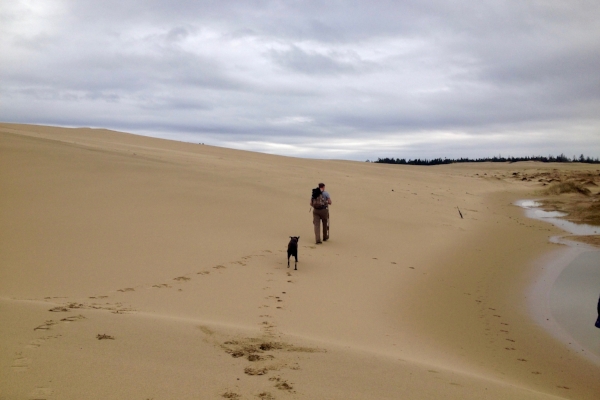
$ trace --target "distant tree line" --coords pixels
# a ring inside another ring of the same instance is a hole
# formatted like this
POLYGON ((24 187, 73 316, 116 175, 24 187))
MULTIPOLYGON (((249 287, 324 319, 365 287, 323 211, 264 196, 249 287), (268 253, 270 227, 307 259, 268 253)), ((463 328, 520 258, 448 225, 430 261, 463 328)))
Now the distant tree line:
POLYGON ((555 156, 509 157, 496 156, 489 158, 479 158, 473 159, 467 158, 451 159, 447 158, 423 159, 408 159, 410 160, 395 158, 378 158, 374 163, 396 164, 409 165, 435 165, 459 163, 501 162, 503 163, 507 162, 510 163, 526 161, 535 161, 547 163, 570 163, 574 162, 594 164, 600 164, 600 158, 585 157, 582 153, 579 157, 574 156, 570 158, 562 154, 558 156, 555 156))

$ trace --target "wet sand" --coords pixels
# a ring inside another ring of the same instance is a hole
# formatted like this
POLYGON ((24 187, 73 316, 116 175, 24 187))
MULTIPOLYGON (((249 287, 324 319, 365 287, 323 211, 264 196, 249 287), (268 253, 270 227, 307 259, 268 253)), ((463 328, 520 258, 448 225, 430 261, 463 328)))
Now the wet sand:
POLYGON ((561 273, 552 288, 550 295, 550 305, 552 314, 560 325, 583 349, 584 353, 589 352, 593 354, 590 358, 600 366, 600 330, 594 326, 597 316, 597 305, 600 294, 600 251, 586 251, 576 257, 561 273))
POLYGON ((556 255, 552 256, 549 261, 546 255, 546 270, 540 279, 544 284, 532 291, 532 311, 534 318, 547 327, 552 334, 600 366, 600 332, 594 325, 597 315, 597 303, 600 292, 600 250, 593 246, 583 243, 590 242, 585 238, 594 237, 600 232, 600 227, 588 224, 579 224, 563 219, 569 215, 563 212, 543 210, 540 202, 522 199, 515 204, 524 208, 528 217, 552 224, 566 231, 566 235, 552 237, 549 241, 564 245, 566 249, 556 251, 556 255))

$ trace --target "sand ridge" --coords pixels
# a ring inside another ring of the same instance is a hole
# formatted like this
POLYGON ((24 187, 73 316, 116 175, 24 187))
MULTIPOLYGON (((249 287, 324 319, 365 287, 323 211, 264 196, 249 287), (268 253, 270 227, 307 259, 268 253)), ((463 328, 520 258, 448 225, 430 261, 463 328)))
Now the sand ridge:
POLYGON ((539 183, 515 180, 512 173, 547 168, 536 163, 419 168, 339 161, 316 161, 256 154, 96 130, 53 128, 2 124, 0 183, 8 189, 2 199, 2 277, 0 285, 3 320, 11 320, 0 333, 7 346, 3 358, 1 395, 28 398, 290 398, 397 398, 403 396, 430 398, 592 398, 600 390, 595 376, 598 369, 551 338, 528 318, 523 295, 536 273, 531 261, 556 246, 546 240, 559 231, 538 221, 527 220, 512 203, 516 198, 532 196, 539 183), (332 241, 315 246, 308 204, 309 189, 325 180, 332 195, 332 241), (285 251, 289 235, 300 235, 298 272, 287 266, 285 251))

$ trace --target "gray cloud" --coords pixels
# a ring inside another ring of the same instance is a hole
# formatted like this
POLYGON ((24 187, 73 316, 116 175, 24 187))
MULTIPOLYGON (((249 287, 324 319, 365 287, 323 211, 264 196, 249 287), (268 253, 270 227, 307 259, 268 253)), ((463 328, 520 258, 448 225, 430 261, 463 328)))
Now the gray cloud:
POLYGON ((292 71, 310 75, 333 75, 351 73, 358 73, 361 68, 365 64, 356 54, 337 54, 333 51, 328 54, 323 54, 313 51, 308 52, 303 50, 297 46, 293 45, 288 50, 271 50, 270 55, 273 61, 277 64, 292 71))
POLYGON ((60 0, 33 2, 0 0, 0 120, 14 122, 106 127, 157 136, 291 155, 363 159, 379 157, 486 156, 500 152, 518 155, 573 153, 600 156, 600 25, 600 5, 593 1, 452 2, 438 1, 325 2, 321 1, 121 1, 112 0, 83 2, 60 0))

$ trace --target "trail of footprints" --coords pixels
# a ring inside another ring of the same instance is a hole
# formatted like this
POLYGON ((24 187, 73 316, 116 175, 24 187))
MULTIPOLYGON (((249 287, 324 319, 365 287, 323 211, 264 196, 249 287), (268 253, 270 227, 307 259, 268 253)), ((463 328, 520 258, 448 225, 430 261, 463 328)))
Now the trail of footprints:
MULTIPOLYGON (((519 351, 515 346, 516 340, 509 337, 505 338, 505 342, 509 342, 509 344, 504 346, 504 350, 509 351, 519 351)), ((486 314, 492 313, 492 318, 502 318, 502 316, 496 313, 497 311, 495 308, 489 307, 484 310, 482 309, 483 312, 482 317, 486 314)), ((501 329, 497 329, 501 334, 505 335, 509 334, 509 323, 501 321, 499 323, 501 329)), ((518 357, 520 358, 514 358, 519 362, 528 362, 526 358, 518 357)), ((558 385, 555 387, 562 389, 569 390, 570 388, 566 386, 562 385, 558 385)), ((542 375, 542 372, 538 371, 531 371, 531 374, 536 375, 542 375)), ((482 300, 475 300, 480 304, 482 303, 482 300)), ((489 327, 485 329, 488 331, 491 329, 489 327)))
MULTIPOLYGON (((295 346, 280 339, 277 334, 272 323, 268 322, 262 328, 262 334, 255 337, 230 337, 219 334, 205 326, 198 326, 205 335, 205 341, 219 348, 236 360, 240 372, 257 379, 261 379, 263 388, 253 395, 259 398, 268 399, 276 399, 275 393, 282 394, 292 394, 296 393, 295 383, 289 378, 285 376, 287 370, 299 370, 298 355, 302 353, 308 353, 325 352, 319 348, 295 346)), ((242 397, 242 391, 236 383, 232 382, 231 386, 220 395, 224 398, 237 399, 242 397)), ((272 318, 271 316, 262 314, 259 318, 272 318)))
MULTIPOLYGON (((309 353, 323 351, 318 349, 299 347, 277 340, 276 326, 271 315, 261 314, 257 316, 260 320, 262 336, 255 338, 241 338, 218 341, 213 340, 214 344, 235 358, 238 358, 248 364, 240 367, 246 375, 261 377, 268 375, 266 390, 254 395, 262 399, 276 399, 275 395, 268 390, 275 390, 281 393, 295 393, 294 383, 282 377, 281 369, 297 370, 301 367, 295 362, 290 360, 289 353, 309 353)), ((63 335, 48 333, 61 324, 75 322, 87 319, 82 313, 46 320, 33 328, 33 330, 44 334, 28 343, 21 352, 15 354, 10 368, 16 373, 22 373, 28 371, 32 362, 29 352, 40 348, 46 341, 58 339, 63 335)), ((97 301, 111 299, 106 295, 87 297, 93 302, 68 302, 52 307, 47 311, 57 314, 69 313, 80 310, 100 310, 120 314, 136 311, 120 302, 115 303, 97 301)), ((194 276, 205 277, 228 268, 221 263, 209 269, 205 269, 191 274, 174 277, 170 283, 159 283, 137 289, 172 289, 175 285, 184 284, 192 280, 194 276)), ((33 389, 29 396, 29 400, 46 400, 52 398, 54 392, 51 388, 39 386, 33 389)), ((268 295, 264 299, 276 304, 275 309, 282 309, 283 298, 287 292, 283 291, 277 295, 268 295)), ((265 257, 264 254, 245 256, 228 264, 236 266, 246 266, 253 257, 265 257)), ((240 394, 231 391, 221 394, 225 398, 241 398, 240 394)), ((105 339, 116 340, 113 336, 99 332, 95 339, 101 340, 105 339)), ((134 293, 137 288, 128 287, 115 290, 120 293, 134 293)), ((208 328, 200 327, 206 336, 214 338, 216 334, 208 328)), ((281 277, 289 283, 293 283, 292 274, 288 272, 281 277)), ((66 297, 47 297, 43 300, 54 303, 66 297)), ((274 253, 269 250, 264 250, 263 253, 274 253)), ((275 275, 271 271, 268 275, 275 275)), ((272 283, 275 279, 268 279, 272 283)), ((263 289, 269 290, 270 286, 263 289)), ((265 304, 265 309, 270 306, 265 304)))
MULTIPOLYGON (((59 334, 44 334, 44 335, 34 339, 24 346, 23 350, 14 355, 11 365, 11 370, 15 373, 19 374, 28 372, 31 366, 33 356, 32 352, 34 352, 45 344, 47 341, 59 339, 63 335, 59 334)), ((30 400, 47 400, 51 399, 54 392, 51 388, 44 386, 37 386, 32 389, 27 398, 30 400)), ((62 323, 66 323, 86 318, 80 315, 75 317, 62 319, 61 321, 48 320, 43 324, 35 328, 34 330, 38 330, 43 332, 49 330, 51 326, 62 323)))
MULTIPOLYGON (((253 395, 263 399, 276 399, 274 393, 285 393, 292 394, 296 392, 295 384, 282 376, 282 370, 297 370, 301 368, 298 363, 290 359, 290 354, 324 352, 322 349, 299 347, 281 341, 278 336, 275 318, 271 314, 259 313, 257 317, 262 333, 260 337, 232 338, 223 338, 217 339, 219 335, 207 327, 198 327, 205 335, 207 341, 218 347, 239 361, 239 368, 244 374, 265 380, 265 390, 253 395)), ((258 309, 267 309, 284 310, 284 306, 287 290, 273 289, 272 286, 294 283, 292 271, 286 269, 282 260, 275 269, 287 270, 285 275, 268 272, 266 281, 268 286, 262 288, 267 294, 264 298, 266 304, 261 305, 258 309)), ((67 302, 66 304, 53 307, 48 310, 54 313, 65 313, 80 309, 90 309, 103 310, 118 314, 136 311, 120 303, 98 302, 87 303, 67 302)), ((32 360, 24 352, 41 347, 46 341, 61 338, 60 334, 51 335, 47 334, 30 342, 23 351, 16 354, 11 367, 14 372, 27 372, 32 360)), ((168 283, 157 283, 140 289, 171 289, 176 285, 184 284, 192 280, 194 275, 198 277, 206 277, 213 273, 218 273, 228 267, 220 263, 211 269, 206 269, 193 273, 175 277, 168 283)), ((85 315, 77 314, 58 319, 50 319, 33 328, 35 331, 46 332, 51 331, 55 325, 74 322, 85 319, 85 315)), ((30 399, 45 400, 52 396, 52 389, 44 387, 37 387, 31 392, 30 399)), ((244 256, 239 260, 228 263, 235 266, 246 266, 253 257, 265 257, 265 254, 244 256)), ((238 399, 243 397, 234 388, 221 393, 222 398, 238 399)), ((502 329, 498 330, 502 334, 509 334, 508 323, 500 322, 502 329)), ((121 293, 135 292, 136 288, 129 287, 116 290, 121 293)), ((516 351, 511 338, 504 339, 512 344, 504 348, 508 351, 516 351)), ((114 337, 100 332, 96 339, 114 339, 114 337)), ((89 300, 104 300, 110 297, 109 296, 90 296, 89 300)), ((303 246, 304 248, 314 250, 317 246, 303 246)), ((501 315, 494 313, 492 318, 501 318, 501 315)), ((482 301, 480 297, 474 301, 481 305, 482 301)), ((496 312, 495 308, 488 308, 487 312, 496 312)), ((523 358, 516 358, 520 362, 528 362, 523 358)), ((535 375, 541 375, 540 371, 531 371, 535 375)), ((556 386, 562 389, 570 389, 565 386, 556 386)), ((273 253, 269 249, 263 253, 273 253)), ((46 300, 60 299, 55 297, 46 300)), ((286 253, 282 249, 279 253, 286 253)))
MULTIPOLYGON (((270 313, 265 313, 264 309, 273 309, 275 313, 284 309, 283 305, 287 294, 287 290, 280 290, 289 283, 293 283, 291 271, 286 271, 285 275, 275 272, 266 272, 265 280, 266 284, 262 289, 266 295, 262 298, 266 301, 258 307, 257 320, 262 334, 256 337, 238 337, 230 338, 218 335, 206 327, 200 327, 210 341, 216 346, 237 360, 238 370, 248 376, 261 380, 262 390, 251 395, 260 399, 275 399, 280 395, 287 395, 296 393, 296 385, 286 374, 287 370, 293 371, 301 369, 297 359, 298 353, 307 353, 324 352, 322 349, 296 346, 283 341, 277 330, 276 317, 270 313)), ((233 381, 231 387, 220 395, 224 398, 239 399, 245 394, 233 381)), ((276 269, 284 269, 284 262, 279 262, 276 269)))

